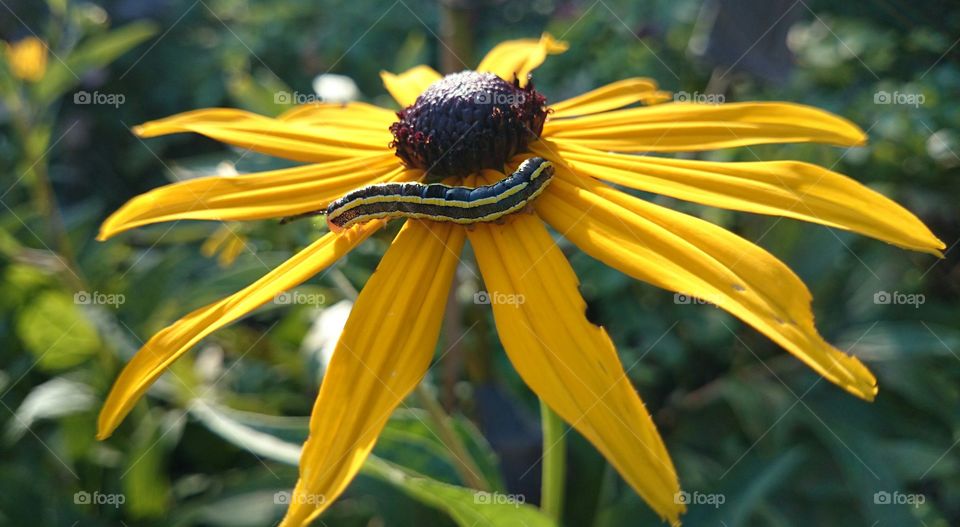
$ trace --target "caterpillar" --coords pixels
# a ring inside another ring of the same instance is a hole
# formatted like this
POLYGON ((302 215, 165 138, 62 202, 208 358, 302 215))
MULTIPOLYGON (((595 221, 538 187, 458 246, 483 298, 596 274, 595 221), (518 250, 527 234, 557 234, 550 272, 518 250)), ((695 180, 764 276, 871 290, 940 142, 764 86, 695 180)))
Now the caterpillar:
MULTIPOLYGON (((438 183, 426 184, 411 182, 374 184, 354 190, 330 203, 325 213, 328 226, 332 232, 338 232, 353 225, 380 218, 404 217, 465 224, 494 221, 522 209, 542 192, 550 182, 554 173, 554 164, 540 157, 534 157, 524 161, 512 174, 494 184, 472 188, 460 186, 451 186, 438 183)), ((319 212, 307 214, 324 214, 319 212)))

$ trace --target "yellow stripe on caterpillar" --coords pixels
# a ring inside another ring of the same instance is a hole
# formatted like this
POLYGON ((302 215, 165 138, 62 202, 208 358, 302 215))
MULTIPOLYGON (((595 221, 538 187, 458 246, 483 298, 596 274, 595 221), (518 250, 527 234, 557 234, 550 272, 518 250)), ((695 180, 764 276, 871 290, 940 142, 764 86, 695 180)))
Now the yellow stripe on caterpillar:
POLYGON ((331 203, 326 211, 328 227, 335 232, 353 225, 375 219, 402 217, 465 224, 495 221, 503 216, 519 211, 542 192, 552 179, 554 169, 552 163, 540 157, 535 157, 526 160, 510 175, 494 184, 473 188, 438 184, 400 183, 371 185, 352 191, 331 203))

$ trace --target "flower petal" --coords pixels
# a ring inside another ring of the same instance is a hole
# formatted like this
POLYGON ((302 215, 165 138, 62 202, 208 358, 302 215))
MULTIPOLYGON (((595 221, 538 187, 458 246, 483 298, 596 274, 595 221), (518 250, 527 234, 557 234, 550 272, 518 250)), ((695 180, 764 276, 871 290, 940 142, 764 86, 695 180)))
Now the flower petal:
POLYGON ((402 108, 414 103, 419 95, 432 83, 441 79, 441 75, 429 66, 419 65, 408 70, 398 75, 382 70, 380 74, 385 87, 402 108))
POLYGON ((47 70, 48 54, 48 48, 46 43, 38 38, 32 36, 28 36, 14 43, 3 42, 5 56, 9 70, 15 77, 32 82, 37 82, 44 78, 47 70))
POLYGON ((390 415, 422 378, 433 356, 450 287, 464 241, 463 228, 455 225, 408 220, 357 299, 324 377, 310 423, 310 437, 304 446, 300 464, 300 477, 281 526, 304 526, 321 513, 344 489, 359 470, 390 415))
MULTIPOLYGON (((377 130, 350 129, 334 124, 320 126, 293 120, 279 120, 237 109, 211 108, 182 113, 161 120, 151 121, 135 127, 133 131, 140 137, 153 137, 177 133, 194 132, 231 145, 282 158, 305 162, 319 162, 370 155, 387 151, 392 137, 387 127, 377 130)), ((377 124, 381 120, 371 120, 377 124)))
POLYGON ((414 180, 422 176, 421 170, 404 170, 392 155, 385 155, 316 164, 238 176, 217 176, 192 179, 157 188, 133 198, 106 219, 100 229, 98 240, 105 240, 121 232, 140 226, 160 222, 186 219, 199 220, 251 220, 291 216, 324 209, 329 202, 354 189, 373 183, 391 180, 414 180))
POLYGON ((388 129, 390 124, 396 120, 396 115, 392 111, 362 102, 349 102, 347 103, 313 103, 296 106, 277 117, 278 120, 317 126, 340 126, 365 130, 383 130, 388 129))
POLYGON ((816 108, 798 104, 774 102, 713 104, 671 103, 619 110, 571 119, 548 120, 544 129, 544 136, 556 141, 571 142, 601 150, 628 152, 659 152, 703 150, 769 143, 818 142, 845 146, 857 146, 865 144, 866 136, 860 128, 846 119, 816 108))
POLYGON ((224 223, 205 240, 201 247, 201 254, 208 258, 212 258, 219 252, 217 259, 219 265, 223 268, 228 268, 234 263, 239 255, 247 246, 246 237, 238 233, 234 227, 224 223))
MULTIPOLYGON (((917 217, 890 199, 848 177, 813 164, 795 161, 753 162, 715 162, 609 153, 569 146, 554 149, 576 173, 637 189, 721 208, 787 217, 852 231, 902 247, 938 255, 945 246, 917 217)), ((533 146, 539 154, 549 156, 551 149, 533 146)))
POLYGON ((832 382, 863 399, 872 400, 877 391, 875 378, 859 360, 832 347, 818 334, 810 307, 811 295, 799 278, 784 264, 761 248, 711 223, 637 199, 600 183, 573 175, 565 167, 557 166, 558 178, 537 202, 538 213, 556 229, 588 254, 629 275, 657 286, 710 302, 738 317, 769 337, 832 382))
POLYGON ((209 334, 274 299, 276 295, 298 285, 333 263, 385 224, 378 221, 358 226, 338 234, 327 234, 249 286, 226 298, 192 312, 153 336, 125 367, 114 384, 100 412, 97 437, 103 439, 108 438, 149 387, 175 360, 209 334))
POLYGON ((564 53, 568 48, 568 43, 561 41, 557 41, 548 33, 543 33, 540 39, 521 39, 502 42, 489 51, 475 71, 494 73, 506 81, 511 82, 515 79, 519 79, 521 86, 525 86, 528 74, 542 64, 548 55, 564 53))
POLYGON ((550 105, 553 111, 550 115, 550 119, 560 119, 609 111, 638 103, 650 104, 662 102, 669 99, 670 95, 666 92, 658 90, 658 86, 655 80, 647 78, 631 78, 612 83, 572 98, 550 105))
POLYGON ((604 330, 591 324, 584 316, 586 306, 578 291, 578 279, 538 218, 527 214, 517 214, 504 226, 483 224, 468 232, 492 305, 497 329, 507 354, 524 381, 559 415, 585 436, 611 463, 631 486, 663 517, 675 523, 684 508, 673 499, 680 488, 674 467, 652 420, 625 373, 612 343, 604 330))

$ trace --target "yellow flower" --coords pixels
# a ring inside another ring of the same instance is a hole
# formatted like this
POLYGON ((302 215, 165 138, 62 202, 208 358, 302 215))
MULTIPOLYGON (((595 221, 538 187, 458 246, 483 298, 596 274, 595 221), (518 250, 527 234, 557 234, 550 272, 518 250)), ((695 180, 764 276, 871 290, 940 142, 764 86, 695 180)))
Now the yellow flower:
POLYGON ((246 237, 238 233, 228 225, 224 224, 211 234, 204 242, 201 247, 201 253, 206 257, 211 258, 216 255, 218 264, 221 268, 228 268, 234 263, 241 252, 247 247, 246 242, 246 237))
MULTIPOLYGON (((648 412, 629 381, 606 332, 587 321, 576 275, 546 229, 547 224, 588 254, 629 275, 665 289, 708 300, 756 328, 833 383, 863 399, 872 400, 877 392, 875 377, 859 360, 830 346, 815 330, 809 290, 783 263, 758 246, 706 221, 650 203, 615 189, 610 183, 717 207, 794 218, 856 232, 903 247, 939 255, 944 245, 915 216, 885 197, 836 172, 796 161, 724 163, 632 155, 636 153, 692 151, 767 143, 816 142, 848 146, 864 145, 866 135, 852 122, 818 109, 791 103, 659 104, 665 96, 649 78, 627 79, 552 105, 549 117, 536 106, 499 107, 543 128, 535 135, 528 130, 490 128, 488 113, 464 126, 477 107, 461 95, 490 87, 495 95, 541 100, 526 75, 566 45, 545 35, 540 39, 509 41, 494 47, 475 71, 445 78, 424 65, 398 75, 382 73, 386 88, 405 110, 399 113, 362 103, 305 105, 273 119, 234 109, 203 109, 147 123, 135 129, 143 138, 192 131, 243 148, 307 163, 298 167, 235 177, 209 177, 169 185, 136 197, 103 223, 100 240, 144 224, 183 219, 231 221, 286 217, 318 210, 350 190, 376 182, 421 180, 430 166, 447 166, 440 176, 458 173, 470 184, 490 183, 505 176, 503 170, 477 169, 470 160, 513 168, 535 154, 556 164, 555 180, 535 202, 535 214, 514 214, 503 224, 483 223, 471 229, 448 223, 408 219, 358 298, 320 387, 300 465, 300 476, 283 525, 305 525, 345 490, 360 468, 391 413, 423 377, 433 357, 449 288, 465 239, 470 238, 488 292, 525 299, 520 305, 492 304, 496 327, 507 354, 521 377, 545 403, 589 440, 659 515, 675 524, 685 507, 673 498, 680 489, 672 462, 648 412), (448 127, 425 132, 420 119, 436 118, 448 127), (494 151, 511 155, 507 161, 488 154, 494 151), (450 84, 467 91, 451 97, 450 84), (442 159, 450 150, 464 155, 442 159)), ((100 414, 99 438, 107 438, 153 381, 178 357, 207 336, 325 269, 385 224, 378 220, 326 235, 253 284, 230 297, 193 312, 154 336, 123 370, 100 414)))
POLYGON ((44 77, 47 65, 47 45, 41 40, 34 37, 27 37, 13 44, 5 43, 5 54, 12 74, 18 78, 32 82, 38 81, 44 77))

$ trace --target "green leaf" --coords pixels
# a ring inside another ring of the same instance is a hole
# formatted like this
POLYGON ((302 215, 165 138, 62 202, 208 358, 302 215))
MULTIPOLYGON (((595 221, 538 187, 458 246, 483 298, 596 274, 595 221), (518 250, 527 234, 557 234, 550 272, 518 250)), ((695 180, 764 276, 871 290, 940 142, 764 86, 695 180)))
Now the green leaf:
POLYGON ((52 57, 46 75, 37 83, 34 94, 39 104, 48 104, 77 84, 85 73, 93 69, 106 66, 131 49, 155 34, 157 29, 154 24, 143 22, 136 22, 104 34, 91 37, 75 49, 62 61, 52 57))
MULTIPOLYGON (((425 410, 414 408, 402 408, 395 411, 382 432, 375 451, 382 457, 393 460, 402 459, 405 466, 434 477, 441 477, 436 468, 437 463, 443 463, 446 472, 455 476, 452 454, 441 439, 440 432, 436 430, 425 410), (411 463, 418 457, 430 457, 418 463, 411 463)), ((476 427, 468 420, 460 416, 452 416, 453 428, 477 464, 483 478, 489 485, 491 490, 504 490, 504 486, 497 463, 497 458, 492 448, 476 427)))
POLYGON ((53 419, 88 410, 93 407, 95 401, 92 391, 88 385, 63 377, 56 377, 33 388, 17 409, 15 413, 15 419, 9 420, 5 439, 11 444, 21 438, 34 422, 43 419, 53 419))
MULTIPOLYGON (((524 503, 524 498, 500 493, 486 493, 437 481, 371 455, 367 459, 362 469, 362 473, 392 485, 416 500, 446 512, 462 527, 473 527, 477 525, 500 527, 555 527, 555 523, 535 508, 524 503)), ((208 401, 196 399, 188 411, 213 432, 239 447, 265 458, 295 466, 298 462, 300 447, 261 430, 251 427, 233 417, 240 416, 248 421, 256 421, 256 414, 238 412, 220 407, 208 401)), ((267 416, 262 416, 265 423, 276 420, 267 416)))
POLYGON ((363 473, 376 477, 393 484, 410 496, 446 512, 462 527, 470 527, 481 525, 503 527, 551 527, 556 525, 552 520, 533 507, 525 504, 522 496, 515 496, 499 493, 489 493, 452 485, 430 479, 371 455, 363 467, 363 473))
POLYGON ((170 432, 176 428, 174 424, 166 424, 154 414, 143 420, 133 438, 134 448, 127 454, 124 471, 121 476, 121 482, 125 498, 125 507, 134 518, 153 518, 163 516, 169 508, 170 485, 166 472, 167 459, 170 451, 176 443, 178 432, 170 432))
POLYGON ((100 340, 95 329, 79 310, 71 297, 57 291, 48 291, 42 293, 32 302, 23 308, 17 321, 17 334, 28 350, 35 356, 39 367, 46 370, 61 370, 75 366, 95 354, 100 346, 100 340))
POLYGON ((855 327, 840 338, 840 349, 849 349, 851 353, 867 361, 887 361, 910 360, 930 357, 957 358, 955 350, 960 349, 960 332, 953 328, 931 323, 915 322, 883 322, 864 327, 855 327))
POLYGON ((0 309, 13 310, 24 304, 28 303, 39 291, 53 283, 49 275, 43 273, 37 266, 14 264, 6 268, 0 280, 4 294, 0 298, 0 309))

